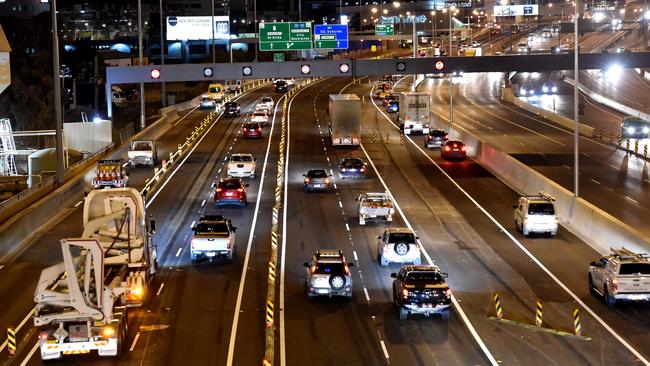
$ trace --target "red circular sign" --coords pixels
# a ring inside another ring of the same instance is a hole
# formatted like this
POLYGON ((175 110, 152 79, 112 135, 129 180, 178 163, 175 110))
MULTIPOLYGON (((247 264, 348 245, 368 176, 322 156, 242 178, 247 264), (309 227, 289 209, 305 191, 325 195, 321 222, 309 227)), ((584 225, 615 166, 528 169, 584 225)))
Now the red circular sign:
POLYGON ((441 61, 439 61, 435 63, 435 68, 438 70, 442 70, 444 67, 444 63, 441 61))
POLYGON ((153 79, 157 79, 160 78, 160 70, 158 69, 152 69, 151 72, 151 76, 153 79))

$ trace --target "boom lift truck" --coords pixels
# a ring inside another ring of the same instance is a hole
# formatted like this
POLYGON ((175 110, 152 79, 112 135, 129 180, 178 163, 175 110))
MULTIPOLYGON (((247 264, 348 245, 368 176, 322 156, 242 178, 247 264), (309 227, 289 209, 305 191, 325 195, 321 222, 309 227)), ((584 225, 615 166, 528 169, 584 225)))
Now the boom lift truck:
POLYGON ((34 296, 36 304, 34 319, 35 326, 40 327, 39 342, 42 360, 59 359, 64 355, 89 353, 96 350, 99 356, 119 356, 127 341, 128 327, 127 308, 142 306, 147 298, 149 285, 157 273, 156 249, 152 237, 155 230, 155 222, 146 223, 144 199, 135 188, 117 188, 91 191, 85 201, 83 216, 84 230, 80 238, 61 239, 63 262, 42 270, 34 296))

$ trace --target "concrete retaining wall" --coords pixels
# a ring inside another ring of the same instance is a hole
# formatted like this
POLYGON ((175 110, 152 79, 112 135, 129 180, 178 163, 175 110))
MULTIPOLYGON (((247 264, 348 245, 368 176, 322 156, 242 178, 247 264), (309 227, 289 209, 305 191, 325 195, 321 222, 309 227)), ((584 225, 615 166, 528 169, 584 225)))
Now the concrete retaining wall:
POLYGON ((456 127, 451 133, 452 137, 462 140, 467 144, 469 153, 484 167, 520 194, 529 194, 541 191, 547 192, 556 198, 556 208, 561 224, 593 247, 597 251, 604 254, 609 252, 610 247, 620 248, 622 246, 637 252, 650 253, 650 238, 581 198, 575 199, 572 193, 546 177, 507 154, 481 141, 477 137, 460 127, 456 127))

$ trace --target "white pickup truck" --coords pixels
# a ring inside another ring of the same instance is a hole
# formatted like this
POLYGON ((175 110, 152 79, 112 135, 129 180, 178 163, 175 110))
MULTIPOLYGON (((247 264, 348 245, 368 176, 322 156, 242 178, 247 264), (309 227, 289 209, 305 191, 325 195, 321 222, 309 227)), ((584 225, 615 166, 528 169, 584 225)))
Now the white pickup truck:
POLYGON ((228 263, 233 261, 235 250, 235 235, 236 227, 233 227, 230 219, 226 219, 221 215, 203 215, 196 226, 191 227, 194 232, 191 242, 191 262, 196 263, 203 260, 215 260, 219 258, 224 258, 228 263))
POLYGON ((646 302, 650 301, 650 260, 647 254, 635 253, 623 247, 619 249, 610 248, 612 254, 602 257, 597 261, 591 262, 589 269, 589 287, 592 294, 596 294, 602 296, 607 306, 611 308, 619 301, 642 301, 646 302))
POLYGON ((357 205, 359 221, 359 225, 365 225, 367 220, 381 220, 391 222, 392 220, 392 216, 395 211, 391 197, 386 193, 362 193, 357 199, 357 205))
POLYGON ((132 168, 138 165, 147 165, 153 167, 155 166, 157 157, 156 142, 152 140, 133 140, 130 147, 128 154, 129 164, 132 168))

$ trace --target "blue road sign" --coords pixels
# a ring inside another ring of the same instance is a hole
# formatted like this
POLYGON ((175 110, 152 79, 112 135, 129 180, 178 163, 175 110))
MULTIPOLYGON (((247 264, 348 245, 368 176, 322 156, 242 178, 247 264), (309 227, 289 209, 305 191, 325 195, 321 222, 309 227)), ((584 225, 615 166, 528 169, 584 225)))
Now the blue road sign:
POLYGON ((330 25, 314 25, 314 47, 317 49, 347 49, 349 44, 348 29, 348 25, 336 24, 330 25))

